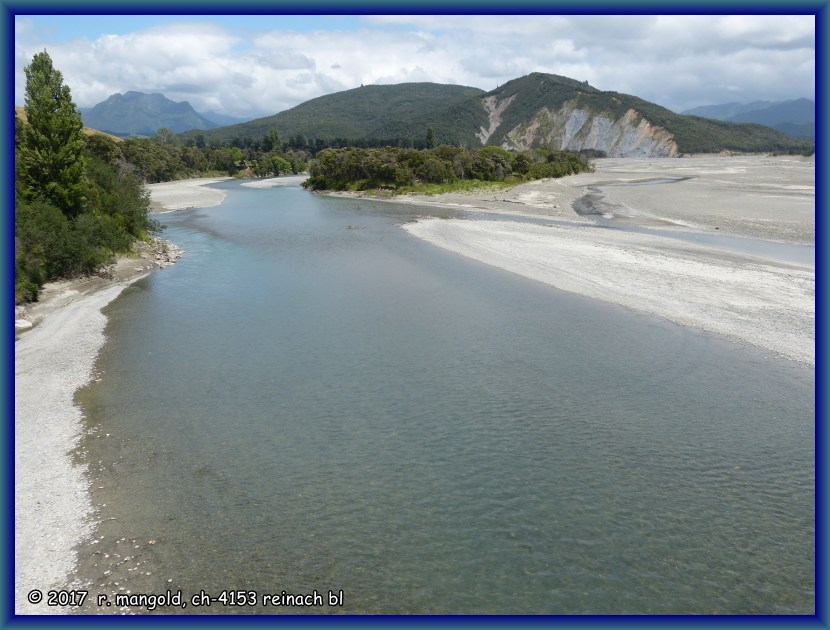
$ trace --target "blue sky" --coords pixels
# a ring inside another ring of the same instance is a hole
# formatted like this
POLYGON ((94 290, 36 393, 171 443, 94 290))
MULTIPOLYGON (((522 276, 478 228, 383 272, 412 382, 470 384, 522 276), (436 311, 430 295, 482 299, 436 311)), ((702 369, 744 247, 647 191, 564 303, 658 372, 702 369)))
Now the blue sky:
POLYGON ((19 15, 15 17, 15 103, 22 104, 25 82, 23 70, 34 54, 47 49, 79 107, 90 107, 114 94, 128 91, 159 92, 176 101, 189 101, 197 110, 249 117, 270 115, 315 97, 364 85, 427 81, 472 86, 488 91, 510 80, 535 72, 549 72, 588 82, 596 88, 632 94, 677 111, 708 104, 815 97, 815 16, 666 15, 472 15, 450 16, 416 15, 330 16, 257 15, 201 16, 137 15, 19 15))
POLYGON ((231 29, 254 33, 268 27, 284 29, 299 32, 305 32, 323 29, 355 30, 360 24, 360 16, 317 16, 284 15, 274 16, 252 15, 195 16, 191 15, 111 15, 107 16, 73 15, 53 16, 33 15, 26 17, 32 21, 36 29, 47 35, 50 41, 57 43, 78 38, 86 38, 92 41, 104 34, 122 35, 139 30, 166 24, 198 21, 215 23, 231 29))

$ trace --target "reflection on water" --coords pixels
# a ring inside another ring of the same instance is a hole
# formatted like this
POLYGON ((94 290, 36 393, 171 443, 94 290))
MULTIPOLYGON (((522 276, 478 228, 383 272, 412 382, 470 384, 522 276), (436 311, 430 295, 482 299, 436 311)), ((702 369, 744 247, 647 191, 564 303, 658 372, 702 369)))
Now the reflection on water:
POLYGON ((813 373, 746 348, 614 306, 571 295, 430 246, 396 227, 426 209, 319 197, 294 188, 254 190, 231 183, 225 205, 166 217, 170 235, 187 252, 178 264, 134 285, 109 307, 109 340, 99 361, 100 380, 81 393, 91 432, 83 445, 101 521, 94 539, 82 548, 80 574, 94 593, 220 593, 226 589, 256 590, 257 605, 157 609, 167 614, 391 613, 812 613, 814 609, 813 373), (263 605, 261 594, 344 592, 343 606, 298 608, 263 605))

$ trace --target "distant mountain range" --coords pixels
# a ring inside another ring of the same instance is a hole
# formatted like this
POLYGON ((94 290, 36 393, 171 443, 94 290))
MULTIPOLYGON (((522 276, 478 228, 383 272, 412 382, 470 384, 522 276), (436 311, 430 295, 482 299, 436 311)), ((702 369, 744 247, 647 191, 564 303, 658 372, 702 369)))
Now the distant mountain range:
POLYGON ((698 107, 687 111, 683 114, 700 116, 720 120, 736 122, 749 122, 762 124, 779 130, 791 137, 815 138, 815 102, 810 99, 802 98, 798 99, 774 102, 768 101, 757 101, 747 104, 731 103, 698 107))
MULTIPOLYGON (((814 144, 757 123, 740 123, 693 115, 683 115, 630 95, 599 90, 584 82, 552 74, 535 73, 510 81, 490 92, 471 87, 430 83, 409 83, 394 85, 370 85, 319 97, 275 115, 229 125, 215 115, 197 113, 187 102, 176 103, 159 94, 119 93, 82 113, 85 125, 116 135, 154 135, 159 128, 166 127, 186 140, 202 136, 207 143, 216 144, 262 139, 275 128, 284 140, 293 139, 297 145, 362 144, 404 146, 423 146, 427 129, 432 127, 437 142, 472 147, 493 144, 521 150, 545 145, 556 149, 601 151, 610 156, 670 156, 693 153, 809 150, 814 144)), ((735 111, 731 115, 743 115, 747 112, 735 111)))
POLYGON ((186 101, 175 102, 158 93, 149 94, 133 91, 122 94, 115 94, 91 108, 82 108, 80 111, 85 125, 120 137, 135 136, 153 136, 161 128, 166 128, 175 133, 191 130, 205 130, 242 122, 250 119, 232 117, 211 112, 199 113, 186 101))

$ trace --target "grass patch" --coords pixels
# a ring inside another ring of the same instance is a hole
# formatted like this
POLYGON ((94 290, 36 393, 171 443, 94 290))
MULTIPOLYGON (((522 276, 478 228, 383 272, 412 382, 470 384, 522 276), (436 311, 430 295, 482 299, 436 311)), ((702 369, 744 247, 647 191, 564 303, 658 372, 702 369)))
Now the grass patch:
POLYGON ((457 192, 474 193, 502 190, 511 188, 521 183, 526 180, 518 178, 508 178, 502 181, 460 180, 450 183, 418 183, 399 189, 397 194, 406 193, 422 194, 430 196, 457 192))

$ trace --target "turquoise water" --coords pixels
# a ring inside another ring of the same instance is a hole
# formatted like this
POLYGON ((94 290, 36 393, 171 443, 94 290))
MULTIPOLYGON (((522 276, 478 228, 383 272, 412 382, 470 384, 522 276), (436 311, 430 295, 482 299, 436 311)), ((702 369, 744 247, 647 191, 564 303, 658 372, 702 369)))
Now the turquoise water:
MULTIPOLYGON (((316 196, 292 186, 258 191, 230 181, 223 206, 166 215, 167 236, 187 252, 178 264, 135 284, 107 308, 109 339, 97 364, 100 380, 79 394, 89 418, 82 459, 89 465, 101 526, 80 551, 79 575, 95 594, 182 592, 186 601, 202 590, 215 597, 228 589, 256 590, 256 605, 157 608, 165 614, 389 613, 543 614, 694 613, 812 613, 814 609, 814 372, 710 335, 568 293, 457 256, 415 239, 397 226, 430 209, 316 196), (343 593, 343 606, 263 606, 262 594, 343 593)), ((116 612, 91 605, 86 612, 116 612)))

